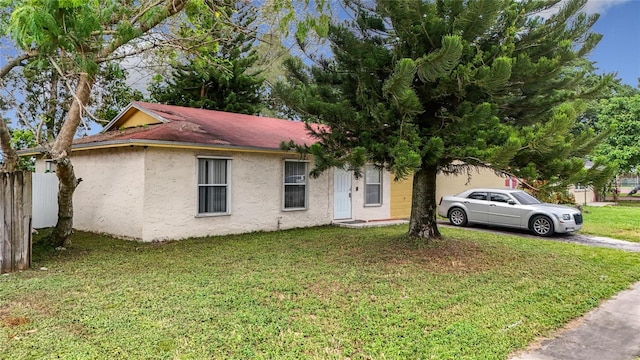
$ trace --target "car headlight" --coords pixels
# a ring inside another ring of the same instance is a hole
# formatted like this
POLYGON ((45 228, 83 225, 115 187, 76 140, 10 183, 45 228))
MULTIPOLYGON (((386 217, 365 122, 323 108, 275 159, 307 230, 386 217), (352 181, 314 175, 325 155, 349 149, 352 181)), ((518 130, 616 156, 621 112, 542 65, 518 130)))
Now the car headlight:
POLYGON ((563 214, 562 216, 562 220, 571 220, 571 215, 569 214, 563 214))

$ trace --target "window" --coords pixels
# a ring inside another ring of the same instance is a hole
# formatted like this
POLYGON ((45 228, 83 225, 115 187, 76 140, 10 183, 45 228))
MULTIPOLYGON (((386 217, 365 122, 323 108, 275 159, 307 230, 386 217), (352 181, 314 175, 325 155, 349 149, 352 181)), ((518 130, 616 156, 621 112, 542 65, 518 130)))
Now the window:
POLYGON ((55 172, 56 170, 56 165, 54 161, 52 160, 45 160, 45 164, 44 162, 45 167, 44 172, 47 173, 55 172))
POLYGON ((230 160, 225 159, 203 158, 198 158, 198 214, 224 214, 229 213, 229 192, 228 169, 230 160))
POLYGON ((469 197, 466 198, 477 200, 487 200, 487 192, 474 192, 467 196, 469 197))
POLYGON ((376 167, 372 165, 365 165, 365 205, 381 205, 382 203, 381 183, 382 179, 382 173, 381 169, 376 167))
POLYGON ((541 202, 537 199, 534 197, 523 191, 518 191, 511 194, 523 205, 527 205, 540 204, 541 202))
POLYGON ((490 198, 490 200, 494 202, 498 202, 507 203, 510 199, 510 197, 504 194, 498 193, 491 193, 490 198))
POLYGON ((285 161, 284 182, 284 210, 301 209, 306 209, 307 205, 307 163, 298 161, 285 161))

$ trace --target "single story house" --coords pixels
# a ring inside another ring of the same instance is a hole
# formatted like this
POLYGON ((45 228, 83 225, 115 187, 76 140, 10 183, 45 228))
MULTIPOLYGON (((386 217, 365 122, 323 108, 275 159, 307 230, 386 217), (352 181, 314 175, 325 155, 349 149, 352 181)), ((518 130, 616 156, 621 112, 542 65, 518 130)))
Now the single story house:
MULTIPOLYGON (((370 221, 409 217, 411 202, 411 181, 393 182, 391 174, 372 165, 366 165, 363 177, 356 179, 352 172, 333 168, 315 179, 308 176, 314 160, 280 148, 281 143, 292 140, 299 145, 315 143, 301 122, 199 109, 134 101, 109 123, 101 133, 77 139, 72 148, 72 159, 77 178, 83 179, 74 196, 74 228, 145 241, 152 241, 322 225, 340 221, 370 221)), ((489 171, 480 171, 469 185, 466 175, 454 178, 442 176, 438 179, 438 194, 459 192, 470 186, 504 187, 504 180, 489 171)), ((36 172, 52 170, 54 164, 42 158, 36 161, 36 172)))

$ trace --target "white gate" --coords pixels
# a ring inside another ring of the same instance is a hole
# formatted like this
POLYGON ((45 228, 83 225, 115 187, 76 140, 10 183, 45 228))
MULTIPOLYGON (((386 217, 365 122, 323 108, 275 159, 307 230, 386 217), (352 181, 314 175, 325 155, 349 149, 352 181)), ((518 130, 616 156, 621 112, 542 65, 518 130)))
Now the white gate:
POLYGON ((351 172, 338 168, 334 168, 334 219, 350 219, 352 215, 351 190, 352 185, 351 182, 352 177, 351 172))
POLYGON ((57 197, 58 193, 58 180, 55 173, 32 173, 32 204, 33 208, 32 213, 32 228, 42 228, 55 226, 57 221, 58 209, 57 197))

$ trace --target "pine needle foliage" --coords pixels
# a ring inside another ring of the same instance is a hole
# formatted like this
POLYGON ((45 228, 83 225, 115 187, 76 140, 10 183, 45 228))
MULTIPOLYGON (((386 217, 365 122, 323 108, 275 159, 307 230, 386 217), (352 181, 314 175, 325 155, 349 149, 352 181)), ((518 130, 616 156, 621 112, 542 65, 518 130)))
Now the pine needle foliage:
POLYGON ((332 55, 317 60, 309 67, 302 61, 290 61, 289 80, 275 88, 291 108, 329 126, 333 131, 320 133, 310 129, 320 140, 320 145, 310 151, 317 156, 321 153, 323 160, 316 163, 316 173, 338 164, 356 167, 365 161, 386 167, 400 177, 415 172, 410 235, 439 237, 435 221, 435 175, 440 172, 459 172, 470 167, 488 167, 498 172, 551 179, 563 179, 583 166, 581 158, 595 145, 594 136, 580 136, 571 132, 579 114, 584 108, 581 99, 592 97, 607 79, 585 82, 588 71, 583 70, 584 55, 594 48, 601 36, 589 31, 597 18, 580 12, 587 0, 554 1, 478 0, 404 0, 364 2, 351 0, 343 3, 351 19, 330 25, 328 41, 332 55), (559 10, 546 19, 538 15, 554 6, 559 10), (350 154, 357 153, 360 158, 364 149, 366 159, 352 159, 350 154))
POLYGON ((186 61, 174 63, 172 73, 167 79, 158 76, 150 87, 152 100, 158 102, 167 104, 255 115, 260 113, 263 105, 262 98, 264 79, 258 70, 253 69, 253 65, 259 60, 254 47, 256 42, 254 24, 255 16, 250 8, 243 8, 232 16, 235 27, 223 29, 220 34, 220 40, 210 46, 202 45, 197 55, 189 57, 186 61))

